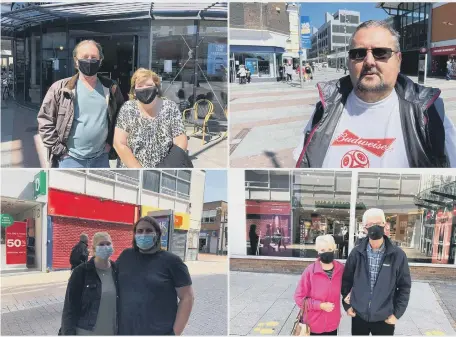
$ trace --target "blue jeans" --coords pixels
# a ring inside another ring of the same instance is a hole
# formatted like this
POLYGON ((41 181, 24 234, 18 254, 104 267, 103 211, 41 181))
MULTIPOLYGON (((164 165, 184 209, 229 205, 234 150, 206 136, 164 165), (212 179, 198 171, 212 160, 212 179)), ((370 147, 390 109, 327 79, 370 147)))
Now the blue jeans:
POLYGON ((86 159, 82 160, 69 156, 62 158, 59 162, 59 168, 110 168, 109 163, 109 153, 104 153, 100 156, 92 159, 86 159))

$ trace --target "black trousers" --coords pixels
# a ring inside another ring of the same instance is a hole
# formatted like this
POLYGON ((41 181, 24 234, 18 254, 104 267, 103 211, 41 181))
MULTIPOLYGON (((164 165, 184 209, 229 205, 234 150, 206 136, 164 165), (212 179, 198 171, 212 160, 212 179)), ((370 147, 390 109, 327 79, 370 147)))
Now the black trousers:
POLYGON ((337 330, 338 332, 337 328, 336 330, 328 332, 320 333, 315 333, 311 332, 310 335, 324 335, 322 336, 327 335, 337 335, 337 330))
POLYGON ((292 75, 291 74, 287 74, 287 81, 292 81, 292 75))
POLYGON ((358 335, 362 335, 367 336, 371 334, 374 336, 377 335, 390 336, 394 336, 395 325, 388 324, 384 321, 374 322, 367 322, 358 316, 355 316, 352 320, 352 332, 351 330, 353 336, 358 335))

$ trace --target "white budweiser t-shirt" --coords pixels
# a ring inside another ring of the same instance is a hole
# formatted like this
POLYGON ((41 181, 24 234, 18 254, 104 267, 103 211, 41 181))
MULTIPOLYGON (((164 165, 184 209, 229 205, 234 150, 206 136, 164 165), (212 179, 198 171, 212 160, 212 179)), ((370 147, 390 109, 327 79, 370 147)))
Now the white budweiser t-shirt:
MULTIPOLYGON (((349 96, 344 110, 325 157, 323 168, 408 168, 409 164, 407 158, 401 125, 398 97, 394 90, 390 96, 377 103, 367 103, 361 100, 352 92, 349 96)), ((456 167, 456 129, 451 119, 446 114, 443 122, 445 131, 445 150, 452 168, 456 167)), ((297 161, 303 149, 305 132, 310 131, 313 116, 311 116, 297 147, 293 152, 293 157, 297 161)), ((444 101, 439 97, 434 103, 438 111, 444 111, 444 101)))
POLYGON ((398 97, 394 89, 389 96, 379 102, 367 103, 363 101, 352 91, 348 97, 345 107, 331 141, 323 163, 323 168, 405 168, 409 167, 401 126, 398 97))

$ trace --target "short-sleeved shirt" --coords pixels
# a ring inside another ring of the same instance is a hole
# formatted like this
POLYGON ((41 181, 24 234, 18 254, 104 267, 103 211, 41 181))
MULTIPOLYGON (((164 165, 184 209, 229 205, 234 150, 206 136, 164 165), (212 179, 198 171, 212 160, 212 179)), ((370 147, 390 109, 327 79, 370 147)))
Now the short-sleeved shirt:
POLYGON ((179 257, 167 251, 160 251, 154 254, 143 254, 130 248, 123 251, 117 260, 120 303, 119 308, 119 335, 168 335, 173 334, 173 327, 176 317, 178 306, 178 301, 176 288, 190 286, 192 282, 187 267, 179 257))
MULTIPOLYGON (((173 138, 177 137, 185 133, 185 129, 180 111, 178 106, 175 102, 168 100, 162 100, 162 105, 160 110, 154 118, 144 116, 139 109, 137 100, 130 100, 125 103, 120 110, 116 123, 116 127, 128 132, 127 144, 131 151, 142 167, 147 168, 156 167, 166 156, 173 142, 173 138)), ((125 164, 119 160, 118 167, 126 168, 125 164)))
POLYGON ((104 91, 103 86, 98 79, 95 89, 91 90, 79 79, 76 86, 76 98, 74 106, 74 117, 67 144, 68 152, 70 156, 82 160, 96 158, 104 153, 108 134, 108 103, 104 91))

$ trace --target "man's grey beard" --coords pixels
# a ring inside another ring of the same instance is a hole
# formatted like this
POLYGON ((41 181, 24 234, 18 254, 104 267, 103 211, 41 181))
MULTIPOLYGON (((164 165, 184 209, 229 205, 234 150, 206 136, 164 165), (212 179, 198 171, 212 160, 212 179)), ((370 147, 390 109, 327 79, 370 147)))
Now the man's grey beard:
POLYGON ((362 80, 362 78, 358 80, 356 87, 360 92, 367 93, 378 93, 386 91, 388 88, 388 87, 384 82, 382 79, 380 79, 381 83, 375 86, 369 86, 365 85, 361 82, 362 80))

